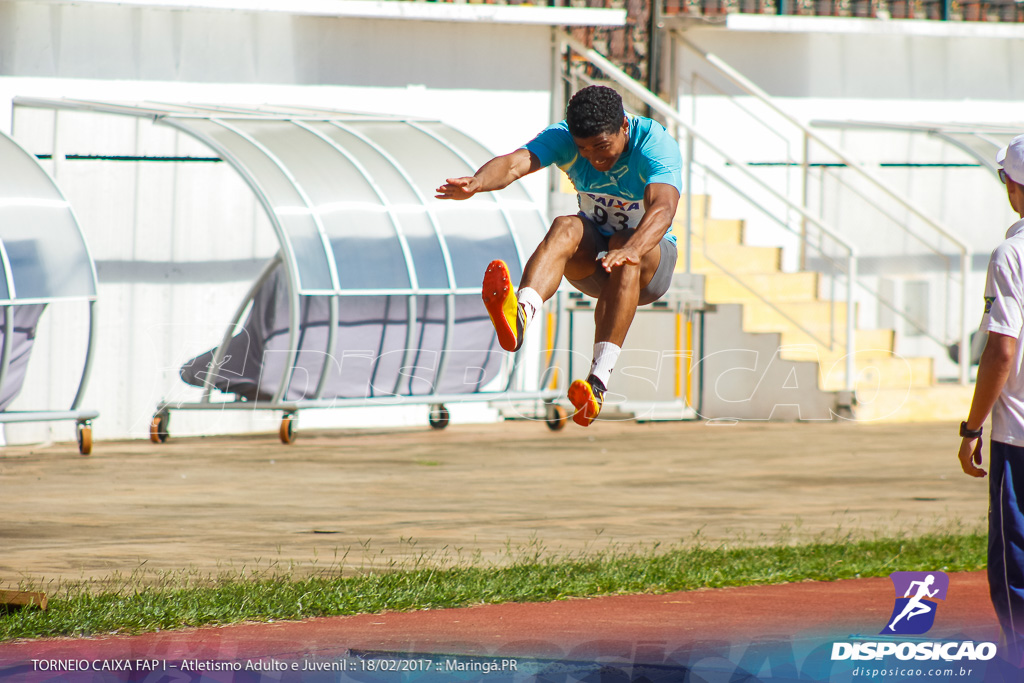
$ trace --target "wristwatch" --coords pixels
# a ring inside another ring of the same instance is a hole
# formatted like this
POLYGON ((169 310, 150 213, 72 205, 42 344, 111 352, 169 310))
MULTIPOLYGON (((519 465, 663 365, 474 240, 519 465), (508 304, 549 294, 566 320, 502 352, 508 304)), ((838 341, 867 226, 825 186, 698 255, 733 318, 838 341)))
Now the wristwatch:
POLYGON ((983 431, 983 427, 980 427, 976 430, 972 430, 968 429, 966 420, 960 423, 960 436, 966 438, 978 438, 982 436, 983 431))

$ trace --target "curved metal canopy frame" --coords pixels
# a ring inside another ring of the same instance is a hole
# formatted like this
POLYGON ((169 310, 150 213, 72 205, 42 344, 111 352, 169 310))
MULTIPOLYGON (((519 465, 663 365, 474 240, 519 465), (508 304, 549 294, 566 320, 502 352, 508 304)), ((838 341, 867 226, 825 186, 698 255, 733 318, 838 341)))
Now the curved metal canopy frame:
POLYGON ((11 368, 15 309, 20 306, 68 301, 86 301, 89 309, 88 342, 78 387, 68 410, 0 411, 0 423, 76 420, 84 428, 99 415, 98 411, 80 409, 90 374, 96 345, 95 333, 97 282, 95 267, 74 212, 60 190, 34 156, 5 134, 0 133, 0 272, 0 306, 3 310, 3 342, 0 348, 0 387, 4 386, 11 368))
MULTIPOLYGON (((436 377, 443 375, 453 334, 455 297, 479 293, 479 279, 486 263, 495 258, 505 259, 515 280, 525 264, 523 242, 538 243, 546 231, 545 218, 519 185, 465 202, 439 201, 433 197, 440 173, 470 175, 492 156, 470 137, 438 121, 307 108, 247 107, 159 103, 120 103, 65 99, 15 98, 15 106, 77 110, 144 117, 182 131, 211 148, 246 181, 267 215, 281 247, 276 260, 268 265, 237 312, 215 354, 200 405, 162 404, 159 410, 209 407, 221 409, 227 404, 210 402, 214 378, 223 362, 225 348, 254 294, 280 262, 289 287, 289 343, 282 382, 270 403, 244 405, 293 412, 300 407, 318 407, 331 365, 325 358, 314 400, 284 401, 298 352, 300 296, 330 296, 328 350, 333 348, 340 296, 405 296, 408 316, 407 363, 411 360, 418 296, 447 296, 444 343, 436 377)), ((398 396, 388 403, 434 403, 473 400, 473 395, 398 396)), ((503 397, 554 399, 552 392, 510 393, 518 369, 518 358, 511 368, 503 397)), ((360 404, 357 400, 327 400, 324 407, 360 404)))

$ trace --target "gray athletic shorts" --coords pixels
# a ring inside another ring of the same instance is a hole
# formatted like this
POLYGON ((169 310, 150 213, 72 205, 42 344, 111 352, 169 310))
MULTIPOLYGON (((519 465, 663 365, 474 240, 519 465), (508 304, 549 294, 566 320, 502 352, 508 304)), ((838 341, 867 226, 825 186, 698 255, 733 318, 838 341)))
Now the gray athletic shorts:
MULTIPOLYGON (((660 243, 661 255, 658 267, 650 282, 640 292, 638 305, 644 305, 652 303, 662 297, 668 290, 671 284, 678 254, 676 243, 664 237, 660 243)), ((577 281, 569 280, 570 284, 579 291, 593 298, 598 298, 610 275, 599 264, 594 273, 586 278, 577 281)), ((599 252, 608 250, 608 237, 599 234, 597 238, 599 252)))

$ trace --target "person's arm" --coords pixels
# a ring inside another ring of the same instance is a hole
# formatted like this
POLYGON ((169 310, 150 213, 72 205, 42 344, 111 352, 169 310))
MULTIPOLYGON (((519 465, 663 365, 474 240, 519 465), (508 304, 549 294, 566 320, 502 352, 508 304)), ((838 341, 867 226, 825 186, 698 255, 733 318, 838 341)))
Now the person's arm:
POLYGON ((656 246, 669 230, 673 221, 680 198, 678 190, 672 185, 661 183, 652 183, 646 186, 644 200, 646 209, 643 217, 624 247, 608 251, 602 260, 602 265, 609 273, 613 268, 627 263, 637 265, 642 257, 656 246))
MULTIPOLYGON (((967 422, 967 428, 973 431, 981 428, 988 417, 1005 384, 1015 359, 1017 341, 1014 337, 989 331, 988 339, 980 361, 974 394, 967 422)), ((978 466, 982 464, 981 437, 974 438, 964 437, 961 444, 958 455, 963 471, 972 477, 983 477, 988 473, 978 466)))
POLYGON ((439 199, 465 200, 480 192, 487 192, 503 189, 524 176, 539 170, 541 166, 537 157, 525 148, 520 148, 509 154, 496 157, 485 163, 473 176, 447 179, 436 191, 435 197, 439 199))

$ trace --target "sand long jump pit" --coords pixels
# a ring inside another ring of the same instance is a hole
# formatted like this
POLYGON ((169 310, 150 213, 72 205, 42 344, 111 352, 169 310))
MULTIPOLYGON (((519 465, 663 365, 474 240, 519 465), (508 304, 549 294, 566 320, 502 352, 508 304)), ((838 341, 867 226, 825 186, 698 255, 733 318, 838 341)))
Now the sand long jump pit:
POLYGON ((79 457, 73 444, 5 448, 0 455, 0 585, 59 580, 100 580, 115 574, 188 570, 210 575, 280 567, 297 574, 329 568, 356 570, 411 562, 500 564, 523 551, 570 555, 616 547, 689 544, 698 539, 713 543, 789 543, 854 535, 916 534, 959 527, 982 529, 987 511, 987 482, 963 476, 955 454, 960 441, 954 424, 756 423, 716 426, 693 422, 607 422, 553 433, 540 423, 518 422, 453 425, 442 431, 421 428, 304 432, 294 444, 282 445, 274 435, 172 439, 160 446, 144 441, 100 442, 91 457, 79 457))

